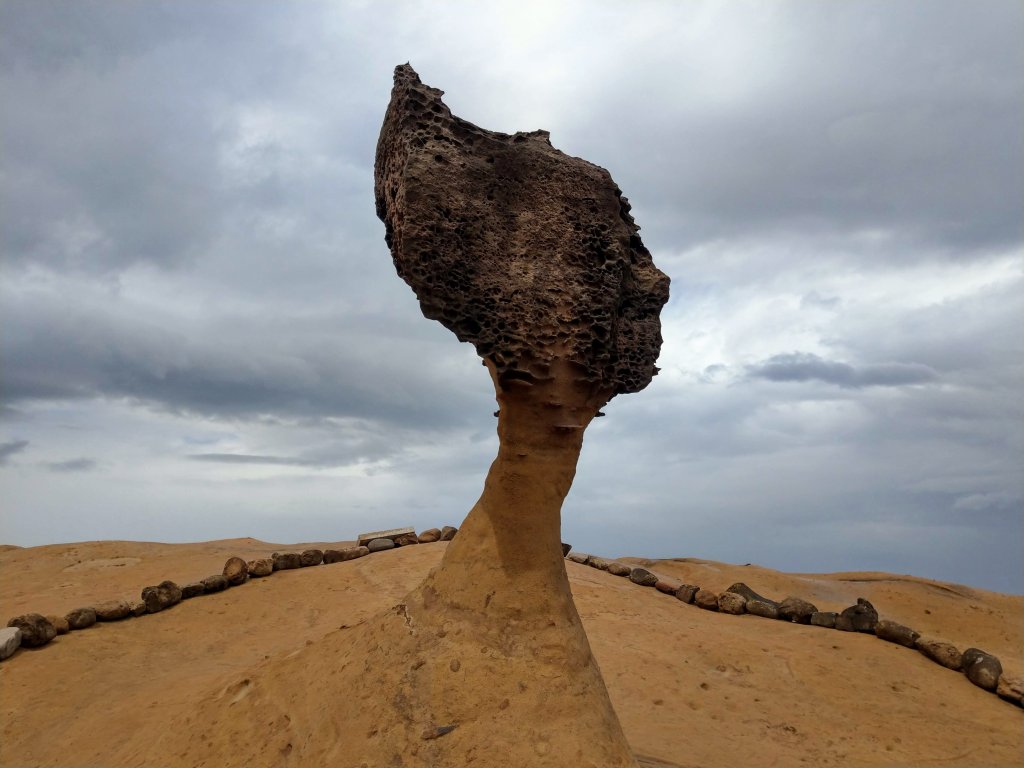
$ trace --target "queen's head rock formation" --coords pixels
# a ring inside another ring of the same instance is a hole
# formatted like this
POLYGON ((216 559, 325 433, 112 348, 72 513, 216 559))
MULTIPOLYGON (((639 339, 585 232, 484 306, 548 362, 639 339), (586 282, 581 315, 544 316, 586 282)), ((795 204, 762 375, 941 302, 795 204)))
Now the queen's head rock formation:
POLYGON ((499 450, 480 497, 437 569, 401 608, 410 625, 439 631, 443 642, 458 627, 461 680, 425 684, 435 702, 462 698, 461 710, 444 703, 431 722, 458 724, 437 741, 438 757, 462 765, 476 739, 485 738, 496 750, 483 764, 634 766, 571 597, 560 542, 560 509, 572 482, 586 427, 614 395, 642 390, 656 373, 661 341, 659 312, 668 299, 669 279, 655 267, 630 213, 630 205, 605 169, 555 150, 546 131, 507 134, 486 130, 453 115, 441 99, 443 91, 424 85, 408 63, 395 69, 394 85, 378 143, 375 167, 376 207, 398 272, 414 290, 423 312, 474 345, 491 374, 499 406, 499 450), (522 724, 533 722, 539 730, 525 739, 522 724))
POLYGON ((669 279, 657 269, 642 242, 628 202, 605 169, 553 149, 546 130, 508 135, 483 129, 453 115, 441 99, 443 91, 424 85, 409 64, 395 68, 394 86, 378 144, 375 169, 377 214, 386 224, 386 237, 399 273, 415 291, 425 316, 440 321, 493 365, 500 387, 549 380, 554 359, 572 362, 575 377, 609 396, 642 390, 652 379, 661 344, 659 312, 668 299, 669 279))

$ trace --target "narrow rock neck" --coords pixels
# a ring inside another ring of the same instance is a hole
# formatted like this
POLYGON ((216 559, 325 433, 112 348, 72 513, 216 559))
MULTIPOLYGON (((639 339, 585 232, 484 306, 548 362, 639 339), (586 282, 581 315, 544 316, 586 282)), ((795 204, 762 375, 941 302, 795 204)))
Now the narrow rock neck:
POLYGON ((505 392, 496 384, 499 407, 499 452, 489 470, 482 495, 465 520, 459 534, 451 544, 434 579, 438 591, 453 604, 473 610, 504 611, 524 617, 548 615, 557 606, 575 616, 565 572, 561 543, 561 506, 573 482, 586 428, 608 397, 576 381, 569 364, 555 365, 550 380, 530 385, 516 384, 505 392))

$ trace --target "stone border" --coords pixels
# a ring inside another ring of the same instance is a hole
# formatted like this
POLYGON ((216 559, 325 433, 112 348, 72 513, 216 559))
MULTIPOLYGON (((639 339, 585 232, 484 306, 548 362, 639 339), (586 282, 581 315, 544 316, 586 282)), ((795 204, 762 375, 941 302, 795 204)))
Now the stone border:
POLYGON ((819 611, 812 603, 792 595, 778 603, 759 594, 742 582, 735 583, 721 594, 658 575, 646 569, 591 555, 575 552, 566 555, 566 559, 623 577, 640 586, 651 587, 682 602, 707 610, 736 615, 748 614, 760 617, 843 631, 859 632, 918 651, 931 660, 949 669, 962 672, 972 683, 1019 707, 1024 707, 1024 677, 1009 677, 1003 673, 1002 665, 997 657, 977 648, 968 648, 962 652, 952 644, 938 638, 924 637, 919 632, 890 620, 880 619, 873 605, 863 597, 840 613, 819 611))
MULTIPOLYGON (((843 631, 861 632, 915 650, 944 667, 962 672, 972 683, 1020 707, 1024 707, 1024 677, 1007 677, 998 658, 976 647, 962 651, 942 639, 921 636, 917 631, 887 619, 880 619, 873 605, 863 597, 840 613, 818 611, 812 603, 791 595, 779 603, 763 596, 739 581, 720 594, 655 574, 649 570, 587 554, 571 552, 571 545, 563 543, 563 555, 570 561, 625 577, 638 586, 651 587, 688 605, 734 615, 749 615, 843 631)), ((181 586, 169 580, 142 589, 140 601, 109 600, 91 606, 76 608, 61 617, 29 613, 14 617, 0 631, 0 660, 10 658, 21 647, 42 647, 59 635, 85 629, 99 622, 111 622, 163 611, 187 599, 217 592, 281 571, 348 561, 402 546, 452 540, 459 529, 447 526, 429 529, 417 535, 405 529, 383 531, 364 545, 338 550, 307 549, 301 552, 272 553, 271 557, 246 561, 234 555, 227 560, 221 572, 181 586)))
POLYGON ((307 549, 301 552, 273 552, 270 558, 259 558, 247 561, 237 556, 229 557, 221 572, 181 586, 170 580, 142 588, 140 601, 111 600, 73 609, 63 616, 28 613, 11 618, 0 632, 0 661, 13 656, 20 647, 33 648, 45 646, 57 636, 89 628, 100 622, 120 621, 166 610, 186 600, 242 585, 251 578, 260 578, 281 571, 353 560, 377 552, 404 546, 453 540, 458 531, 454 526, 424 530, 419 536, 406 529, 396 529, 393 537, 386 530, 366 545, 334 550, 307 549))

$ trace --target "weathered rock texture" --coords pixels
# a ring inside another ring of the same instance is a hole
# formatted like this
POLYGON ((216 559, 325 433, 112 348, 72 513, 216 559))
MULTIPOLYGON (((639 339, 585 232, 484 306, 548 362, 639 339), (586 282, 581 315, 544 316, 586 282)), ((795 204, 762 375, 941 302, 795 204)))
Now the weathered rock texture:
POLYGON ((491 364, 501 390, 517 380, 528 384, 550 379, 555 361, 573 364, 569 374, 605 397, 642 390, 651 381, 661 344, 659 312, 668 299, 669 279, 655 267, 629 212, 631 207, 605 169, 553 149, 546 130, 507 135, 486 130, 455 117, 441 99, 442 91, 423 85, 410 66, 396 67, 395 85, 378 144, 375 170, 377 215, 383 220, 397 271, 415 291, 425 317, 438 320, 491 364))

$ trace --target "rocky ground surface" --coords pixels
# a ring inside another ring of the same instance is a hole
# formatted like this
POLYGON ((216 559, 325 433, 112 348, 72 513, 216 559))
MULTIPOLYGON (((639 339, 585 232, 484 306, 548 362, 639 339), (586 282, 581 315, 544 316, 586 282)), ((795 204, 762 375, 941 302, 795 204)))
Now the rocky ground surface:
MULTIPOLYGON (((911 649, 869 635, 701 609, 605 571, 567 561, 574 598, 630 744, 646 766, 701 768, 744 766, 1017 766, 1024 761, 1024 712, 911 649)), ((21 648, 0 664, 0 766, 185 766, 191 732, 208 734, 193 718, 214 704, 228 713, 248 696, 259 671, 297 657, 329 679, 346 629, 395 604, 440 561, 446 542, 384 550, 352 561, 289 570, 185 601, 159 613, 105 623, 59 635, 42 648, 21 648)), ((999 657, 1008 675, 1024 674, 1024 598, 906 576, 879 573, 795 574, 688 558, 654 561, 625 558, 620 561, 719 594, 738 581, 775 601, 794 594, 836 614, 866 597, 883 617, 964 648, 979 647, 999 657)), ((26 613, 62 616, 76 608, 114 600, 137 603, 143 587, 171 579, 181 586, 221 572, 228 557, 269 558, 272 552, 350 547, 356 542, 314 542, 288 546, 239 539, 193 544, 94 542, 0 551, 0 619, 26 613)), ((266 723, 265 765, 290 766, 291 734, 304 732, 301 722, 266 723)), ((546 714, 537 711, 535 723, 523 723, 524 731, 542 732, 546 714)), ((252 717, 252 707, 238 707, 239 717, 252 717)), ((328 719, 331 701, 322 702, 328 719)))

